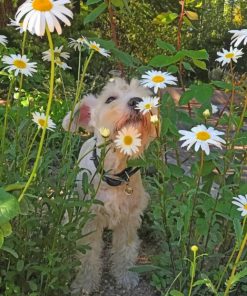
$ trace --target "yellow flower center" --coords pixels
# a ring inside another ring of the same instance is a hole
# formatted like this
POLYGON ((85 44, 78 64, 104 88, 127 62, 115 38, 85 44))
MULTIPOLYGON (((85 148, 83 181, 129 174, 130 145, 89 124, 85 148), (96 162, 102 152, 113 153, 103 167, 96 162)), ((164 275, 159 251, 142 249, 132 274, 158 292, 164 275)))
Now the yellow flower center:
POLYGON ((234 57, 234 53, 229 53, 224 56, 229 59, 230 59, 234 57))
POLYGON ((16 60, 13 62, 14 66, 15 66, 20 69, 24 69, 28 66, 27 65, 23 60, 17 60, 19 59, 16 60))
POLYGON ((144 108, 148 110, 150 110, 152 107, 153 106, 149 103, 148 103, 144 105, 144 108))
POLYGON ((35 0, 32 2, 32 6, 34 10, 37 10, 43 12, 50 11, 53 7, 53 3, 49 0, 35 0))
POLYGON ((42 128, 46 126, 46 120, 44 119, 38 119, 38 122, 39 124, 42 128))
POLYGON ((163 76, 157 75, 153 77, 152 80, 154 83, 161 83, 165 81, 165 78, 163 76))
POLYGON ((100 49, 99 47, 93 44, 89 46, 92 48, 90 49, 93 49, 97 51, 101 50, 100 49))
POLYGON ((247 210, 247 204, 245 204, 244 207, 245 210, 247 210))
POLYGON ((128 146, 129 146, 133 143, 133 139, 130 135, 126 135, 123 140, 124 144, 128 146))
POLYGON ((211 138, 210 134, 209 133, 205 131, 200 131, 202 132, 198 132, 196 135, 196 137, 198 140, 205 141, 211 138))

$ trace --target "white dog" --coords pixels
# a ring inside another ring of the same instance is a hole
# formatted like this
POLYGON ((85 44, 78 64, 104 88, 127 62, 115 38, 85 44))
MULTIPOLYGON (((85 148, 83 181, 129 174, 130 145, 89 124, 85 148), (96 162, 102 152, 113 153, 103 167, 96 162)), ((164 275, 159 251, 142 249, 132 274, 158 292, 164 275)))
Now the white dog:
POLYGON ((114 140, 119 130, 125 127, 132 126, 136 128, 141 135, 141 141, 142 145, 134 157, 140 155, 152 140, 157 136, 155 127, 150 122, 150 114, 144 115, 137 111, 136 106, 142 97, 151 95, 149 90, 139 85, 138 80, 133 79, 130 84, 119 78, 115 78, 106 85, 101 93, 96 97, 92 95, 85 96, 82 101, 77 104, 72 117, 70 111, 65 117, 63 123, 63 129, 75 132, 80 126, 94 132, 94 136, 85 142, 81 149, 79 157, 79 166, 81 170, 77 177, 77 189, 80 196, 84 195, 82 191, 82 181, 83 171, 90 171, 89 178, 94 176, 93 183, 96 188, 100 184, 97 194, 96 199, 101 201, 104 205, 93 205, 92 211, 95 215, 82 231, 83 238, 78 243, 90 245, 91 249, 84 255, 80 253, 78 257, 81 262, 81 266, 72 285, 72 293, 90 292, 95 290, 99 287, 102 269, 101 253, 102 249, 102 233, 104 228, 113 229, 112 256, 112 272, 118 284, 129 289, 135 287, 138 283, 138 275, 128 270, 134 265, 138 254, 139 242, 137 231, 141 223, 141 217, 148 202, 148 196, 143 187, 140 173, 137 168, 127 168, 128 157, 119 151, 115 146, 113 142, 108 146, 109 150, 104 161, 104 173, 101 181, 101 175, 96 171, 99 164, 100 149, 98 147, 104 140, 98 130, 102 127, 108 128, 110 132, 110 140, 114 140))

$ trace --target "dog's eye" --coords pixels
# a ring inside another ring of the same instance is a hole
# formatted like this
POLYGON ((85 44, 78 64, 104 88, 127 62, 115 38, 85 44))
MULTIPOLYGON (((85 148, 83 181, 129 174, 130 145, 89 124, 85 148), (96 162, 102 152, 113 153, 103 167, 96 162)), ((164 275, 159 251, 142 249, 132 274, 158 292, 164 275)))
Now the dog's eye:
POLYGON ((104 102, 107 104, 108 104, 114 101, 115 99, 116 101, 116 97, 110 97, 104 102))

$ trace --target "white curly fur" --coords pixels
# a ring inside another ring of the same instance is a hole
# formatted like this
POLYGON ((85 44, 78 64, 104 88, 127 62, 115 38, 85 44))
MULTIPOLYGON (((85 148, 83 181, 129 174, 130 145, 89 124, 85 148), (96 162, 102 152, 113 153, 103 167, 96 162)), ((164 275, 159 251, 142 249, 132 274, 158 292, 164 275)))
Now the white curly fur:
MULTIPOLYGON (((112 254, 112 273, 116 279, 117 283, 129 289, 135 287, 138 283, 138 275, 128 270, 135 264, 138 253, 140 242, 138 238, 137 231, 141 223, 141 217, 148 202, 148 195, 144 190, 140 174, 139 172, 131 176, 129 184, 132 188, 133 192, 131 196, 127 196, 125 192, 126 184, 115 187, 110 186, 104 182, 101 182, 96 198, 101 201, 104 205, 94 205, 91 210, 95 216, 86 226, 81 233, 83 237, 77 244, 89 244, 91 248, 86 254, 78 253, 77 256, 81 263, 74 281, 71 286, 72 290, 72 294, 81 295, 82 291, 90 292, 98 289, 100 283, 102 268, 101 252, 103 243, 102 238, 102 233, 105 227, 113 230, 112 254)), ((82 180, 83 172, 89 173, 89 178, 93 176, 96 170, 95 165, 91 159, 96 137, 97 144, 101 144, 103 140, 99 132, 100 127, 110 128, 112 140, 115 136, 117 131, 124 126, 129 125, 134 125, 141 134, 142 142, 142 146, 137 156, 146 148, 152 139, 156 137, 156 133, 155 129, 150 122, 148 115, 138 122, 131 122, 131 109, 128 105, 129 100, 134 97, 142 97, 150 95, 149 90, 140 86, 138 80, 132 80, 130 84, 119 78, 115 78, 105 86, 101 93, 96 98, 92 95, 86 96, 82 101, 78 103, 73 114, 70 131, 75 132, 79 126, 89 129, 93 129, 95 138, 91 138, 84 143, 81 149, 79 156, 78 164, 81 169, 77 177, 77 188, 79 195, 83 197, 82 186, 82 180), (118 98, 110 104, 105 104, 106 99, 112 96, 118 98), (82 118, 85 114, 83 108, 87 105, 87 110, 86 117, 82 118), (90 118, 86 118, 88 113, 90 118)), ((114 148, 112 144, 104 162, 104 167, 105 171, 110 170, 112 174, 117 173, 127 167, 127 157, 114 148)), ((70 111, 64 119, 63 124, 64 129, 68 130, 71 115, 70 111)), ((92 182, 96 188, 100 181, 100 176, 96 175, 92 182)))

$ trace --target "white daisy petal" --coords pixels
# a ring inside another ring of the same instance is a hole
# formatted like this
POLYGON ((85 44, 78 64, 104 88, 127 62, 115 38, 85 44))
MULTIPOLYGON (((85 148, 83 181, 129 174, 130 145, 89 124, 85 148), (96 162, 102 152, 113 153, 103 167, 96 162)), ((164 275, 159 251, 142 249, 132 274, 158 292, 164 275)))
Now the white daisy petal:
POLYGON ((233 197, 232 205, 233 204, 235 205, 238 206, 237 210, 241 212, 241 216, 246 216, 247 214, 247 193, 245 196, 241 195, 238 195, 238 197, 233 197))
POLYGON ((8 42, 7 37, 3 35, 0 35, 0 44, 6 47, 6 46, 8 42))

